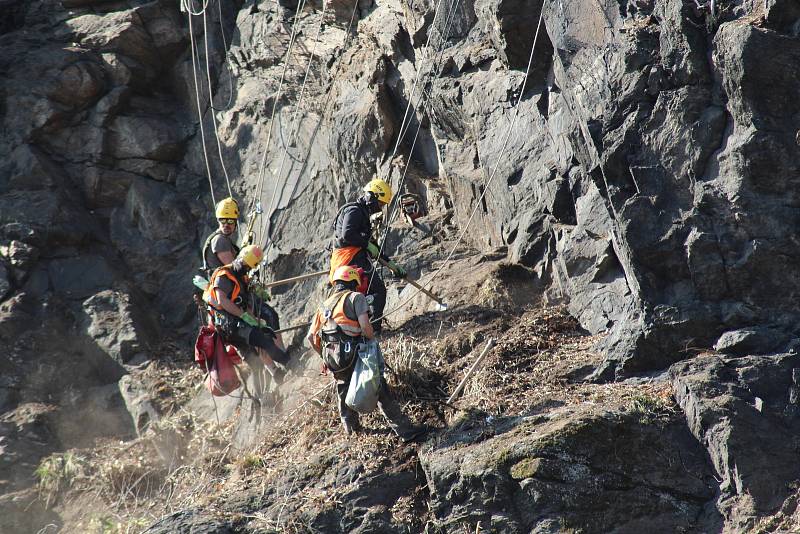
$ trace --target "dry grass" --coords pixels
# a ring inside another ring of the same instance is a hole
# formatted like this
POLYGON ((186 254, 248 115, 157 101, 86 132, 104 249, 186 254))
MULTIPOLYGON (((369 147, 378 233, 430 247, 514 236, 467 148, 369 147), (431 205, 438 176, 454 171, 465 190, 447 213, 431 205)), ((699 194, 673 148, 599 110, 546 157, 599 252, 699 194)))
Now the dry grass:
MULTIPOLYGON (((161 406, 171 414, 156 424, 140 439, 126 443, 109 441, 85 455, 82 474, 73 481, 70 495, 90 496, 98 504, 93 521, 106 521, 103 532, 141 532, 136 529, 174 511, 199 506, 218 517, 229 517, 224 497, 235 494, 260 495, 266 505, 253 514, 237 518, 247 529, 262 532, 307 532, 304 511, 319 513, 336 508, 360 480, 388 472, 418 470, 415 447, 399 445, 377 412, 361 418, 367 433, 349 439, 343 432, 338 418, 332 377, 307 377, 290 384, 293 404, 279 414, 270 414, 258 447, 236 453, 230 446, 233 422, 222 425, 201 421, 180 407, 193 393, 201 377, 196 371, 169 361, 153 363, 142 372, 152 379, 153 392, 165 396, 161 406), (321 482, 338 465, 359 465, 360 474, 352 483, 321 482)), ((602 359, 590 349, 598 339, 581 334, 576 323, 562 308, 539 308, 502 314, 483 307, 475 307, 424 318, 382 338, 382 349, 387 365, 387 381, 404 410, 417 422, 426 422, 437 428, 466 412, 495 416, 507 416, 534 412, 565 404, 614 403, 639 416, 642 422, 654 421, 675 408, 667 385, 588 384, 575 379, 602 359), (498 342, 451 408, 443 403, 490 336, 498 342)), ((387 510, 394 522, 412 532, 421 530, 428 515, 424 481, 387 510)))

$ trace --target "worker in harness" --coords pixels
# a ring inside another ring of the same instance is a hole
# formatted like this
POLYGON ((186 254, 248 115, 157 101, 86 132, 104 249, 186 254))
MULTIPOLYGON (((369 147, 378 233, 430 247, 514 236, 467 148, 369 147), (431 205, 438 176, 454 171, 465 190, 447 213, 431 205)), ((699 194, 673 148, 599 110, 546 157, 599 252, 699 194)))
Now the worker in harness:
POLYGON ((289 356, 276 342, 274 332, 265 319, 256 318, 253 314, 253 300, 248 288, 248 274, 262 262, 263 252, 258 246, 250 245, 241 250, 235 260, 216 269, 203 295, 204 301, 208 304, 210 317, 225 341, 239 348, 246 345, 254 348, 269 371, 280 382, 284 373, 276 366, 274 361, 285 365, 289 362, 289 356))
MULTIPOLYGON (((202 271, 207 280, 217 268, 232 263, 241 249, 235 243, 234 235, 237 231, 240 213, 238 203, 230 196, 217 203, 215 210, 215 215, 219 226, 205 241, 202 251, 203 263, 202 271)), ((251 284, 250 289, 251 297, 258 301, 253 303, 253 308, 257 311, 256 316, 267 321, 267 325, 274 331, 280 329, 280 321, 277 311, 268 304, 270 297, 268 290, 251 284)), ((279 348, 284 349, 284 345, 281 334, 277 334, 275 342, 279 348)))
MULTIPOLYGON (((333 252, 331 257, 330 280, 334 284, 333 275, 339 267, 348 265, 362 268, 370 280, 368 294, 373 296, 374 314, 371 326, 377 335, 381 330, 381 320, 386 300, 386 288, 382 278, 377 274, 370 258, 377 261, 379 254, 379 247, 372 239, 372 225, 370 216, 381 211, 392 199, 392 190, 388 183, 375 177, 363 189, 364 194, 355 201, 345 204, 338 212, 334 222, 333 252)), ((407 274, 403 268, 393 262, 389 262, 390 268, 395 276, 405 278, 407 274)), ((382 258, 388 262, 388 258, 384 254, 382 258)))
MULTIPOLYGON (((364 295, 356 290, 361 282, 360 274, 355 266, 339 266, 333 275, 334 290, 315 314, 307 339, 316 352, 321 356, 327 369, 331 370, 336 381, 339 413, 345 432, 350 435, 360 430, 359 414, 346 405, 345 400, 353 372, 359 344, 376 343, 373 328, 368 316, 368 305, 364 295)), ((426 427, 414 426, 390 394, 385 378, 381 377, 381 382, 378 394, 378 406, 393 432, 406 442, 415 441, 424 435, 427 431, 426 427)))
POLYGON ((205 239, 202 251, 204 273, 208 278, 218 267, 231 264, 239 252, 234 240, 234 235, 238 228, 239 210, 238 203, 232 198, 228 197, 220 201, 215 208, 215 213, 218 224, 218 228, 205 239))

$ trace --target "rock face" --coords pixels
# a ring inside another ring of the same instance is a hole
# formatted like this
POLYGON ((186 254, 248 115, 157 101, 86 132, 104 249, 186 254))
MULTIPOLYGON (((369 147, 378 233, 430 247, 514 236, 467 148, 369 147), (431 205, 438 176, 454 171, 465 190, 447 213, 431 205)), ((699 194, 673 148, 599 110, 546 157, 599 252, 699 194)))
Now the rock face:
POLYGON ((574 529, 589 532, 630 532, 651 529, 670 531, 710 532, 716 525, 703 518, 703 506, 714 497, 714 482, 701 449, 680 421, 641 424, 634 415, 587 409, 582 412, 556 411, 546 417, 515 418, 491 423, 473 422, 454 429, 423 450, 420 459, 429 482, 433 509, 438 525, 444 533, 463 531, 465 525, 503 532, 557 532, 574 529))
POLYGON ((685 413, 689 429, 707 451, 721 484, 722 498, 721 509, 732 515, 731 510, 735 510, 736 522, 731 526, 735 530, 751 529, 757 517, 779 508, 791 492, 791 486, 800 476, 795 460, 797 456, 798 408, 800 385, 800 357, 792 353, 767 357, 752 356, 739 358, 719 356, 706 356, 672 366, 671 371, 676 399, 685 413))
MULTIPOLYGON (((757 516, 774 509, 800 474, 780 466, 792 456, 794 419, 793 347, 797 336, 800 244, 794 235, 798 206, 798 79, 800 10, 790 0, 738 1, 715 7, 670 0, 628 2, 575 0, 485 0, 443 3, 396 0, 301 3, 228 2, 190 19, 174 1, 0 0, 0 339, 11 348, 1 355, 0 409, 8 413, 28 404, 51 406, 52 391, 69 408, 64 383, 95 391, 95 406, 119 405, 115 387, 127 361, 166 335, 189 342, 195 315, 189 280, 200 259, 196 250, 212 227, 212 202, 232 193, 242 202, 244 221, 267 250, 269 277, 280 278, 327 267, 331 219, 374 173, 421 196, 438 240, 462 234, 466 246, 530 268, 549 301, 563 301, 587 331, 604 335, 600 348, 606 356, 593 379, 612 380, 667 368, 711 347, 729 356, 701 358, 671 367, 675 389, 693 435, 706 449, 723 484, 720 510, 729 505, 757 516), (757 444, 731 429, 771 431, 787 439, 765 463, 747 457, 757 444), (768 488, 766 473, 782 483, 768 488)), ((711 499, 704 481, 670 494, 639 468, 591 472, 597 461, 579 449, 565 448, 569 470, 544 442, 518 435, 517 420, 505 432, 526 444, 500 465, 503 499, 531 501, 504 516, 477 493, 474 520, 510 529, 556 529, 554 516, 572 517, 576 525, 606 524, 603 518, 574 511, 583 495, 556 490, 570 480, 605 492, 624 491, 637 506, 677 529, 715 525, 700 509, 711 499)), ((415 275, 429 273, 449 254, 396 223, 386 251, 407 261, 415 275)), ((285 325, 308 317, 325 285, 309 281, 274 292, 285 325)), ((607 453, 612 418, 596 415, 585 431, 607 453)), ((427 451, 432 493, 444 494, 443 456, 427 451)), ((464 505, 437 497, 436 514, 446 523, 464 505)), ((683 445, 681 426, 673 421, 665 432, 683 445)), ((652 471, 663 474, 673 465, 662 457, 652 471)), ((452 481, 468 493, 469 485, 460 474, 452 481)), ((259 427, 238 431, 244 442, 259 427)), ((648 427, 636 431, 656 440, 648 427)), ((392 287, 394 303, 404 295, 392 287)))

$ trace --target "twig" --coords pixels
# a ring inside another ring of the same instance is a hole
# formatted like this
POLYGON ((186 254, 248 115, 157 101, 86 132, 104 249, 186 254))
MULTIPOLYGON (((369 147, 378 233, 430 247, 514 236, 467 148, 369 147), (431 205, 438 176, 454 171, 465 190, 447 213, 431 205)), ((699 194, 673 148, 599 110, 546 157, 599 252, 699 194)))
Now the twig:
POLYGON ((468 371, 451 396, 447 399, 447 404, 451 404, 456 397, 460 394, 469 379, 474 373, 490 350, 495 344, 494 338, 489 338, 485 348, 475 361, 468 371))

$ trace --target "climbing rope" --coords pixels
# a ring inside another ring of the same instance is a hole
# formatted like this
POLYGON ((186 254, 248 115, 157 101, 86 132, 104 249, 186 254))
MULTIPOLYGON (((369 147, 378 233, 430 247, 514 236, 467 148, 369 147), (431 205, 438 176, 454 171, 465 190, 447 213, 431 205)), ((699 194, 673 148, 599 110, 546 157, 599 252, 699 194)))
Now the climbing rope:
MULTIPOLYGON (((319 41, 328 2, 323 2, 323 6, 313 45, 305 71, 298 99, 293 116, 290 129, 290 134, 288 138, 288 144, 282 154, 278 171, 276 174, 276 179, 281 178, 289 148, 295 144, 297 134, 299 130, 299 112, 301 108, 309 75, 319 41)), ((278 190, 276 183, 268 206, 267 213, 271 215, 278 190)), ((269 221, 269 217, 265 217, 262 222, 261 234, 266 242, 267 237, 266 232, 269 221)), ((274 206, 277 210, 281 199, 279 197, 278 204, 274 206)), ((265 242, 262 250, 267 247, 265 242)))
POLYGON ((207 17, 204 9, 203 16, 204 44, 205 50, 205 56, 209 103, 210 112, 212 119, 220 163, 224 174, 229 195, 232 199, 233 195, 230 180, 225 165, 221 147, 221 142, 219 138, 218 129, 215 111, 213 107, 213 95, 210 68, 210 61, 208 43, 207 17))
MULTIPOLYGON (((297 5, 294 19, 292 23, 292 30, 288 47, 283 62, 284 63, 277 91, 274 98, 273 103, 264 150, 259 168, 257 183, 257 192, 250 204, 248 211, 251 211, 263 194, 264 174, 265 166, 273 129, 277 105, 282 96, 283 85, 290 61, 290 56, 296 37, 299 24, 299 15, 304 7, 306 0, 300 0, 297 5)), ((261 236, 256 236, 259 241, 261 236)))
POLYGON ((210 0, 204 0, 203 5, 200 11, 194 12, 192 9, 193 0, 181 0, 181 11, 186 12, 190 15, 199 16, 204 14, 208 6, 210 0))
MULTIPOLYGON (((543 2, 530 54, 525 73, 516 103, 514 105, 514 112, 503 142, 500 154, 488 179, 483 186, 483 192, 477 200, 468 220, 462 231, 441 266, 435 271, 431 277, 422 287, 428 289, 434 280, 441 274, 443 270, 450 262, 457 248, 463 239, 478 209, 481 205, 483 199, 489 190, 489 186, 494 179, 507 147, 509 138, 517 119, 519 112, 519 105, 522 99, 529 75, 536 45, 541 27, 546 2, 543 2)), ((399 310, 416 297, 422 290, 416 288, 408 298, 403 301, 390 311, 386 312, 379 318, 374 320, 380 320, 399 310)))
MULTIPOLYGON (((216 202, 211 175, 209 160, 206 148, 205 136, 200 99, 199 85, 198 81, 193 26, 192 19, 193 15, 190 4, 191 0, 182 0, 182 5, 188 13, 189 30, 192 61, 192 67, 197 110, 205 165, 213 204, 216 205, 216 202)), ((205 12, 206 3, 202 11, 205 12)))
MULTIPOLYGON (((378 257, 382 256, 391 225, 399 213, 398 209, 409 166, 408 162, 405 167, 394 196, 387 211, 386 227, 380 242, 378 257)), ((444 31, 440 33, 440 41, 436 48, 432 65, 431 73, 437 71, 433 76, 438 76, 441 72, 443 64, 444 45, 452 23, 454 15, 460 0, 452 0, 450 5, 445 23, 444 31)), ((401 126, 401 130, 391 157, 388 161, 392 161, 401 140, 407 132, 407 127, 404 133, 403 128, 409 107, 413 101, 413 89, 401 126)), ((422 120, 417 120, 417 127, 410 150, 409 155, 413 153, 422 125, 422 120)), ((430 94, 421 85, 423 94, 420 100, 420 109, 424 109, 425 101, 425 96, 430 94)), ((368 291, 371 287, 378 268, 372 270, 368 286, 368 291)), ((437 10, 430 28, 435 28, 436 18, 438 14, 437 10)), ((420 77, 418 76, 414 84, 415 88, 420 77)), ((426 42, 426 49, 430 41, 430 37, 426 42)), ((409 119, 408 128, 412 124, 409 119)), ((417 74, 423 71, 421 67, 417 74)))
MULTIPOLYGON (((229 86, 229 92, 228 101, 225 107, 229 109, 233 101, 233 75, 228 58, 228 46, 225 32, 222 7, 221 8, 222 1, 217 2, 221 36, 223 43, 223 50, 225 51, 224 58, 224 62, 228 76, 229 86)), ((212 104, 212 109, 217 110, 213 106, 213 101, 212 104)))
MULTIPOLYGON (((321 116, 320 123, 330 116, 332 109, 333 100, 332 99, 333 92, 331 89, 342 73, 342 69, 338 69, 335 78, 329 84, 329 89, 322 107, 323 111, 321 116)), ((341 47, 342 51, 346 48, 351 35, 351 30, 355 19, 355 15, 358 7, 358 3, 354 2, 353 8, 341 47)), ((285 221, 285 211, 279 215, 274 229, 280 229, 285 221)), ((310 145, 300 169, 300 173, 306 168, 310 152, 310 145)), ((264 253, 266 256, 275 241, 271 240, 265 244, 264 253)), ((299 177, 295 184, 295 190, 299 182, 299 177)), ((268 237, 266 234, 264 237, 265 241, 268 237)), ((293 190, 290 195, 295 194, 293 190)))

